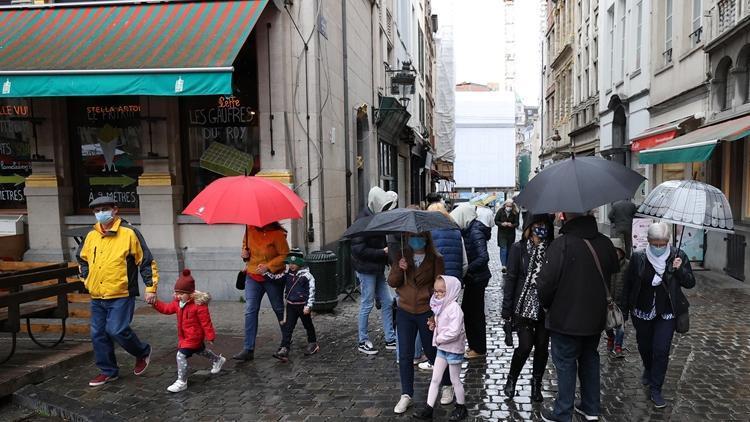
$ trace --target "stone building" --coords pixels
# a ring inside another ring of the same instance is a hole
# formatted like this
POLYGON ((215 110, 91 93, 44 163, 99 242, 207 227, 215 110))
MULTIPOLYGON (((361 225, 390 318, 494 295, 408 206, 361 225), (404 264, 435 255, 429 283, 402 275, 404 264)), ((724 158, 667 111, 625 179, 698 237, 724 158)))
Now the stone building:
POLYGON ((575 2, 571 0, 547 1, 547 31, 545 39, 544 52, 545 57, 543 98, 544 104, 544 130, 542 142, 542 166, 567 157, 570 152, 570 139, 568 135, 572 130, 571 116, 573 111, 573 75, 574 59, 573 48, 576 35, 574 14, 575 8, 575 2))
POLYGON ((599 38, 598 29, 599 1, 578 1, 575 6, 575 30, 573 51, 574 57, 573 102, 571 122, 572 131, 568 133, 572 144, 571 148, 576 154, 585 156, 592 155, 599 150, 599 106, 598 73, 599 57, 598 52, 599 38))
POLYGON ((310 250, 332 247, 358 212, 371 185, 399 190, 405 203, 424 191, 426 183, 411 181, 414 173, 421 177, 430 145, 423 134, 430 134, 426 103, 420 116, 420 101, 429 91, 428 69, 418 65, 428 57, 429 2, 407 0, 298 2, 221 0, 186 2, 48 2, 43 5, 3 7, 0 12, 3 36, 8 41, 0 54, 0 132, 3 146, 0 205, 3 214, 27 218, 28 246, 24 259, 43 261, 71 259, 77 245, 69 229, 88 226, 94 221, 86 206, 92 197, 108 195, 119 201, 124 217, 142 230, 161 267, 165 295, 180 269, 189 266, 218 300, 238 297, 231 280, 240 266, 239 251, 243 228, 235 225, 209 225, 179 213, 201 189, 223 174, 254 174, 287 183, 308 203, 304 219, 287 222, 289 244, 310 250), (394 71, 410 60, 413 66, 406 71, 416 79, 415 93, 401 87, 398 96, 412 99, 407 111, 400 104, 392 90, 394 71), (395 41, 394 18, 400 25, 398 53, 388 49, 395 41))

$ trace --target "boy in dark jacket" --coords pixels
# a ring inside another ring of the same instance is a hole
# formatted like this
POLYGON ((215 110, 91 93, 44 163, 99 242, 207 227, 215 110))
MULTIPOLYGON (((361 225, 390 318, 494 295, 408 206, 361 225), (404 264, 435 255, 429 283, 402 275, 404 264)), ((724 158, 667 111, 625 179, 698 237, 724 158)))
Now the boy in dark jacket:
POLYGON ((307 332, 308 345, 304 353, 307 356, 317 353, 319 349, 314 326, 312 321, 311 312, 315 297, 315 280, 307 267, 301 250, 297 248, 292 248, 285 261, 287 267, 285 271, 277 276, 267 272, 266 276, 272 279, 281 279, 284 285, 284 318, 281 322, 283 334, 280 347, 273 357, 283 361, 287 361, 291 344, 292 335, 298 319, 302 321, 304 327, 307 332))
MULTIPOLYGON (((620 309, 625 309, 625 300, 623 292, 625 280, 624 279, 629 264, 629 260, 626 256, 626 246, 622 239, 618 238, 611 238, 614 247, 616 248, 619 260, 620 271, 612 275, 609 287, 611 295, 620 309)), ((618 358, 625 358, 622 348, 624 339, 624 326, 620 326, 615 329, 606 331, 607 337, 607 349, 611 356, 618 358)))

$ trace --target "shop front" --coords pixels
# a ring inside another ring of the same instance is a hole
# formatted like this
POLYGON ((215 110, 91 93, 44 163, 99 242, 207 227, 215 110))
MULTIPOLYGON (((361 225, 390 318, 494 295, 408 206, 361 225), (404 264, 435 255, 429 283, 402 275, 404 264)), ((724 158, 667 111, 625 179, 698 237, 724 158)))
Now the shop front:
POLYGON ((639 151, 640 164, 653 165, 658 176, 656 181, 691 179, 708 183, 720 189, 727 196, 735 222, 735 234, 731 235, 709 232, 705 234, 705 251, 704 262, 706 267, 724 272, 738 279, 746 279, 750 270, 744 264, 750 261, 750 253, 744 246, 750 233, 750 148, 747 144, 747 138, 750 134, 750 114, 701 127, 651 148, 639 151))
MULTIPOLYGON (((266 0, 228 1, 209 2, 62 4, 0 10, 4 42, 0 57, 0 214, 27 217, 28 247, 24 260, 53 261, 73 258, 77 244, 72 229, 88 226, 93 222, 87 204, 96 197, 109 196, 117 202, 125 219, 141 228, 161 268, 165 285, 169 285, 183 266, 198 267, 198 273, 236 267, 237 256, 225 257, 230 238, 241 238, 241 226, 208 226, 179 213, 186 204, 211 181, 226 175, 261 173, 260 151, 259 86, 255 25, 266 5, 266 0)), ((218 298, 231 294, 221 288, 214 289, 218 298)))

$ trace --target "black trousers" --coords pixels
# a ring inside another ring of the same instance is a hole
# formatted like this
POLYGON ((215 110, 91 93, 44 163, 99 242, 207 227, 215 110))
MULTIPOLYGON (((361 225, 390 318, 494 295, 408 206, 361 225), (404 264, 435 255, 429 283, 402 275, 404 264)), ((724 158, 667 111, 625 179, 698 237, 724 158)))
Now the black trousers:
POLYGON ((303 325, 307 333, 308 343, 313 343, 317 342, 316 334, 311 315, 304 315, 304 305, 299 305, 287 304, 286 314, 286 321, 282 326, 282 338, 281 347, 285 347, 289 348, 291 344, 292 335, 297 323, 297 319, 301 319, 303 325))
POLYGON ((486 283, 478 283, 474 284, 467 284, 465 287, 462 304, 462 308, 464 315, 465 330, 468 343, 470 349, 480 354, 486 354, 487 349, 486 340, 485 292, 486 287, 486 283))
POLYGON ((517 379, 526 361, 530 355, 533 347, 534 353, 532 374, 534 378, 541 379, 545 371, 549 356, 549 349, 550 335, 545 327, 544 318, 540 318, 540 321, 535 321, 523 318, 517 317, 520 320, 516 323, 516 327, 519 341, 519 345, 515 348, 511 364, 510 375, 515 379, 517 379))
POLYGON ((675 328, 675 319, 665 320, 658 316, 652 320, 648 321, 633 317, 632 322, 635 329, 639 353, 640 353, 643 365, 650 382, 651 390, 661 392, 668 366, 670 350, 675 328))

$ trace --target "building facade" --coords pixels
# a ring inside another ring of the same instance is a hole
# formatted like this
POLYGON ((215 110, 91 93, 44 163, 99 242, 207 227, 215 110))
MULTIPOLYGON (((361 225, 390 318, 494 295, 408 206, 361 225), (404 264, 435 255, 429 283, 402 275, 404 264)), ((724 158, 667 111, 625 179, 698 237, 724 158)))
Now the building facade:
POLYGON ((571 141, 571 149, 578 155, 592 155, 599 150, 599 104, 598 75, 599 57, 598 53, 599 37, 598 29, 599 1, 595 0, 578 1, 575 6, 575 36, 573 49, 574 59, 573 102, 571 121, 571 130, 568 134, 571 141))
POLYGON ((20 43, 7 45, 1 54, 0 131, 4 141, 2 214, 27 218, 28 245, 25 260, 54 261, 71 259, 77 246, 70 229, 88 226, 94 221, 86 207, 90 199, 104 194, 118 200, 123 216, 142 230, 162 270, 165 295, 182 267, 190 267, 219 300, 238 296, 230 282, 242 264, 238 254, 243 228, 235 225, 209 225, 179 212, 208 184, 222 175, 247 173, 271 178, 290 185, 307 203, 304 219, 286 222, 289 244, 309 250, 332 248, 361 207, 371 186, 398 187, 405 200, 424 183, 412 183, 412 157, 420 155, 423 168, 429 142, 416 143, 413 137, 402 136, 410 126, 429 134, 427 106, 420 121, 419 95, 430 91, 427 70, 419 74, 419 50, 428 61, 430 48, 419 48, 420 35, 428 30, 429 2, 408 2, 415 9, 409 20, 413 25, 402 56, 389 55, 388 43, 379 42, 388 30, 388 11, 396 11, 396 1, 297 2, 287 4, 259 0, 199 2, 75 2, 0 9, 4 23, 18 22, 31 10, 40 10, 39 32, 25 33, 21 26, 3 26, 20 43), (386 72, 385 62, 394 68, 410 57, 416 82, 408 116, 413 126, 394 114, 402 113, 397 100, 391 110, 379 110, 391 95, 391 73, 386 72), (122 30, 103 32, 95 20, 80 23, 91 31, 67 32, 59 25, 45 24, 62 18, 73 19, 80 10, 94 15, 108 13, 112 27, 134 21, 145 29, 129 39, 122 30), (221 29, 208 25, 189 31, 178 31, 186 16, 226 18, 221 29), (393 149, 406 160, 384 163, 380 132, 398 133, 393 149), (29 51, 49 48, 47 63, 26 61, 29 51), (154 75, 138 71, 137 67, 162 67, 154 75), (36 83, 34 72, 43 72, 49 83, 36 83), (401 169, 401 178, 388 185, 386 176, 394 176, 401 169), (171 31, 181 36, 158 38, 160 32, 171 31), (133 20, 134 16, 152 16, 154 22, 133 20), (60 72, 55 63, 66 63, 70 68, 60 72), (86 35, 90 50, 77 40, 86 35), (213 74, 200 73, 208 66, 213 74), (114 47, 119 54, 105 54, 114 47), (81 72, 93 72, 97 80, 81 72), (185 74, 168 73, 173 68, 185 74))
POLYGON ((570 139, 568 135, 572 130, 572 123, 571 118, 573 107, 573 77, 574 59, 573 48, 576 35, 574 14, 575 10, 575 2, 571 0, 561 0, 554 2, 547 2, 547 30, 544 49, 545 58, 544 75, 544 90, 543 94, 545 111, 541 161, 543 166, 555 161, 568 157, 570 153, 570 139))

